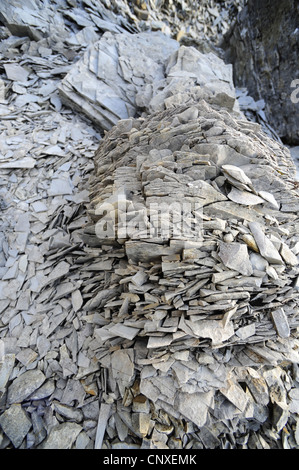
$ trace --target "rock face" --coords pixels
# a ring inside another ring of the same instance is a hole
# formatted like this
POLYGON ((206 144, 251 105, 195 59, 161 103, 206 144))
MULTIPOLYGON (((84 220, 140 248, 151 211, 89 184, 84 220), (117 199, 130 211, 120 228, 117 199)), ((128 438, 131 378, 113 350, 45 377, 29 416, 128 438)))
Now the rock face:
POLYGON ((299 6, 297 1, 293 0, 279 1, 264 0, 261 2, 257 0, 249 0, 246 6, 238 16, 235 24, 226 37, 227 61, 234 64, 234 78, 237 86, 246 86, 252 96, 256 99, 265 99, 265 111, 269 121, 284 142, 294 145, 299 143, 298 91, 299 79, 298 63, 299 13, 299 6))
MULTIPOLYGON (((135 378, 140 381, 138 392, 152 402, 156 409, 178 419, 187 419, 200 429, 211 431, 228 417, 240 419, 256 417, 255 392, 245 393, 237 382, 251 383, 254 379, 246 370, 259 364, 277 365, 283 359, 275 346, 277 339, 291 345, 291 332, 298 324, 296 313, 299 303, 299 295, 292 287, 299 275, 296 244, 298 239, 298 214, 290 208, 299 200, 292 182, 294 167, 288 150, 262 133, 259 125, 241 119, 238 113, 203 101, 193 101, 192 106, 176 105, 175 93, 172 102, 165 109, 143 118, 122 120, 105 135, 95 156, 95 170, 90 182, 90 197, 89 214, 93 222, 85 231, 86 243, 103 248, 101 261, 115 258, 102 289, 84 307, 94 312, 100 325, 93 333, 101 348, 98 352, 100 363, 111 371, 112 389, 129 406, 135 378), (117 359, 104 351, 116 344, 120 348, 117 359), (126 381, 119 375, 120 370, 128 370, 126 381)), ((142 426, 140 420, 134 428, 142 436, 142 426)), ((167 438, 158 441, 166 446, 167 438)), ((295 356, 291 353, 288 360, 293 361, 295 356)))

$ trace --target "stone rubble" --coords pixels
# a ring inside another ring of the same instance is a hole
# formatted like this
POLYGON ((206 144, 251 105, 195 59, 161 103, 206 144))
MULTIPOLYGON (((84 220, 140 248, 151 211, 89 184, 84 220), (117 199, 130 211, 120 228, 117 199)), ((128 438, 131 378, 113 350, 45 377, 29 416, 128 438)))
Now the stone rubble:
MULTIPOLYGON (((298 218, 284 202, 297 204, 298 193, 291 183, 294 169, 289 151, 262 133, 260 127, 217 105, 212 106, 203 101, 194 102, 188 119, 180 120, 191 109, 187 106, 173 106, 144 118, 121 120, 104 138, 95 157, 95 172, 90 181, 91 192, 89 214, 94 223, 85 228, 85 239, 88 244, 101 247, 104 262, 108 253, 117 253, 106 295, 94 295, 91 307, 99 324, 93 334, 99 345, 98 355, 100 363, 109 370, 113 380, 112 395, 122 398, 122 403, 134 409, 134 398, 149 400, 157 410, 179 420, 191 421, 193 426, 211 430, 229 428, 228 420, 233 419, 248 432, 250 419, 263 424, 269 416, 266 408, 270 401, 270 393, 263 374, 269 367, 274 370, 285 361, 294 365, 298 360, 293 334, 298 326, 299 295, 292 287, 298 276, 297 240, 298 218), (192 231, 176 232, 163 223, 163 215, 171 207, 170 217, 183 210, 182 199, 191 203, 190 224, 192 231), (229 199, 232 189, 238 190, 232 203, 229 199), (126 371, 124 377, 115 374, 115 368, 126 371), (104 350, 118 348, 111 356, 104 350), (221 136, 212 130, 222 128, 221 136), (115 225, 113 232, 104 229, 115 225), (118 358, 113 366, 113 357, 117 353, 118 358), (253 204, 250 196, 257 198, 253 204), (119 293, 119 283, 124 289, 119 293), (171 126, 177 118, 177 126, 171 126), (124 359, 118 359, 121 351, 124 359)), ((144 434, 141 448, 172 448, 171 440, 165 437, 149 443, 144 434)), ((106 277, 102 288, 108 286, 106 277)))
POLYGON ((259 125, 242 117, 231 78, 231 66, 226 66, 212 50, 198 50, 186 40, 205 34, 212 38, 225 27, 225 14, 218 16, 219 3, 204 1, 200 15, 195 17, 191 2, 166 2, 172 17, 154 1, 135 3, 133 14, 126 1, 43 2, 35 0, 3 2, 0 7, 1 30, 0 139, 0 448, 89 449, 299 448, 298 343, 298 193, 294 179, 294 170, 288 149, 264 134, 259 125), (61 90, 89 52, 108 42, 122 46, 119 38, 134 32, 136 42, 148 35, 147 29, 160 31, 151 36, 153 42, 164 33, 173 50, 155 62, 162 80, 145 84, 145 76, 135 76, 137 62, 124 80, 131 58, 128 52, 117 73, 125 83, 124 96, 137 96, 138 106, 104 135, 104 129, 64 103, 61 90), (102 222, 105 207, 115 223, 120 222, 108 237, 102 222), (218 71, 216 80, 205 79, 196 63, 218 71), (125 209, 129 229, 115 216, 118 207, 125 209), (180 228, 182 200, 186 202, 184 225, 180 228), (170 220, 159 208, 173 207, 170 220), (181 18, 179 5, 187 9, 187 19, 181 18), (193 28, 182 30, 189 21, 193 28))

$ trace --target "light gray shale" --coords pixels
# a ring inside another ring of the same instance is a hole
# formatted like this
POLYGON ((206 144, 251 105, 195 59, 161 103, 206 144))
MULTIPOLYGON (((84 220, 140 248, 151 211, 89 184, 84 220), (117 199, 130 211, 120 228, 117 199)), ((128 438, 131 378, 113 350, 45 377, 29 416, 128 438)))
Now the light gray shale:
POLYGON ((230 23, 228 8, 241 7, 242 2, 206 0, 195 10, 195 0, 184 1, 186 17, 181 19, 179 2, 168 2, 168 12, 157 0, 127 2, 123 0, 58 0, 53 2, 5 0, 0 3, 1 25, 0 144, 0 448, 138 449, 143 448, 296 448, 299 444, 297 297, 299 282, 297 271, 298 242, 298 195, 293 189, 293 172, 287 149, 265 136, 258 125, 239 115, 231 80, 231 67, 221 62, 213 44, 230 23), (101 140, 105 132, 62 102, 58 89, 67 75, 79 65, 86 49, 101 40, 104 33, 141 33, 148 29, 159 31, 182 45, 165 65, 161 88, 155 87, 153 95, 139 93, 142 117, 122 120, 101 140), (128 234, 122 224, 121 238, 100 240, 91 223, 97 202, 115 205, 118 190, 131 222, 128 234), (249 224, 254 222, 265 233, 264 248, 275 247, 283 263, 277 264, 263 257, 249 224), (186 201, 184 222, 188 240, 178 237, 181 201, 186 201), (218 77, 209 83, 200 74, 199 62, 208 71, 217 70, 218 77), (166 205, 175 200, 171 219, 161 215, 162 199, 166 205), (229 243, 237 257, 231 266, 229 243), (155 205, 148 225, 148 206, 155 205), (197 202, 197 210, 190 214, 190 204, 197 202), (221 93, 223 79, 227 78, 225 94, 221 93), (195 243, 190 234, 203 235, 195 243), (239 272, 245 259, 246 273, 239 272), (177 229, 169 238, 169 227, 177 229), (151 227, 151 238, 144 238, 151 227), (93 180, 90 193, 89 174, 93 180), (124 180, 128 191, 122 192, 124 180))
POLYGON ((104 291, 97 284, 86 306, 89 321, 96 320, 98 325, 94 330, 94 340, 99 345, 96 353, 102 367, 107 369, 111 400, 115 400, 127 419, 127 426, 140 440, 141 448, 174 448, 184 446, 184 438, 177 444, 176 423, 186 420, 193 431, 192 447, 224 447, 226 432, 233 436, 234 446, 272 448, 289 419, 297 421, 290 411, 289 392, 297 387, 295 379, 287 392, 282 384, 298 361, 297 338, 299 295, 294 287, 298 278, 298 213, 288 208, 298 204, 298 192, 293 181, 295 170, 289 150, 263 133, 259 125, 246 120, 225 104, 212 105, 203 100, 188 106, 175 106, 175 98, 172 105, 147 117, 122 120, 105 135, 95 156, 95 170, 90 180, 90 203, 87 209, 92 222, 85 229, 85 243, 103 250, 98 262, 114 258, 113 265, 102 284, 104 291), (136 404, 148 400, 156 414, 164 416, 162 432, 152 419, 145 418, 136 404), (277 404, 280 398, 285 419, 270 421, 270 403, 277 404), (257 444, 253 429, 266 428, 257 444), (176 231, 180 223, 189 229, 185 232, 176 231), (189 202, 192 211, 185 212, 183 203, 189 202), (278 398, 274 391, 276 385, 283 394, 278 398), (228 431, 232 419, 235 431, 228 431))

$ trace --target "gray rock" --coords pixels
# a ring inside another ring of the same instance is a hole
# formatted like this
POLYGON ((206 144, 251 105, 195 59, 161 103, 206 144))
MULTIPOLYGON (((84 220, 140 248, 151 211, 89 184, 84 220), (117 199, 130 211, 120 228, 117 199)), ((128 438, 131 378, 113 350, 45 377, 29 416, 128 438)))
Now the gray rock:
POLYGON ((49 190, 48 191, 48 192, 50 196, 64 195, 69 195, 73 193, 73 189, 70 181, 66 179, 62 179, 56 178, 52 180, 49 190))
POLYGON ((33 411, 31 414, 31 419, 33 428, 33 432, 35 437, 35 447, 39 444, 46 438, 47 434, 43 420, 43 418, 39 415, 37 411, 33 411))
POLYGON ((9 404, 16 403, 20 403, 23 401, 42 385, 46 378, 42 371, 37 369, 33 369, 25 372, 15 379, 8 388, 7 401, 9 404))
POLYGON ((278 309, 271 312, 271 316, 278 334, 281 338, 288 338, 290 335, 290 329, 286 314, 285 313, 282 307, 278 309))
POLYGON ((231 200, 239 204, 247 205, 249 206, 254 205, 261 204, 265 202, 262 198, 254 194, 247 191, 241 191, 236 188, 232 188, 230 192, 227 197, 231 200))
POLYGON ((76 440, 76 449, 82 449, 91 448, 91 445, 92 443, 89 437, 86 432, 82 431, 83 432, 80 432, 76 440))
POLYGON ((175 403, 175 408, 186 418, 192 421, 199 427, 204 426, 206 422, 207 418, 208 407, 212 404, 213 393, 208 392, 206 393, 193 393, 195 394, 182 393, 178 394, 175 403))
MULTIPOLYGON (((39 42, 10 37, 0 47, 5 62, 19 64, 29 72, 26 83, 3 81, 0 85, 1 142, 2 168, 0 194, 5 195, 2 225, 7 237, 1 238, 0 327, 6 355, 14 352, 18 361, 7 376, 9 367, 4 366, 4 390, 29 369, 39 368, 47 379, 25 399, 33 427, 20 447, 65 446, 80 448, 131 446, 162 448, 226 446, 228 441, 214 437, 230 433, 230 446, 246 445, 249 427, 263 423, 268 418, 268 401, 284 395, 273 388, 268 392, 262 379, 269 367, 293 363, 295 375, 298 358, 296 338, 296 319, 298 270, 294 259, 282 243, 298 255, 296 192, 291 183, 292 168, 285 149, 262 134, 260 127, 238 115, 231 77, 232 68, 213 55, 199 53, 197 41, 171 51, 159 46, 154 51, 150 31, 141 49, 150 51, 140 60, 136 53, 136 35, 117 35, 125 27, 134 32, 138 22, 124 0, 108 11, 102 1, 83 10, 72 0, 66 6, 53 2, 45 7, 37 0, 25 0, 22 5, 26 22, 32 22, 31 5, 47 22, 27 28, 42 31, 44 37, 39 42), (245 245, 254 271, 248 276, 226 266, 218 256, 222 243, 245 245), (258 221, 286 264, 272 266, 262 257, 246 222, 258 221), (71 110, 61 106, 56 87, 64 75, 74 76, 80 62, 83 82, 70 90, 71 110), (103 138, 98 149, 99 131, 76 115, 74 102, 98 118, 94 103, 98 103, 101 122, 115 125, 103 138), (105 217, 97 209, 98 203, 108 206, 112 220, 121 222, 109 240, 91 225, 105 217), (283 304, 292 336, 279 339, 269 313, 283 304), (229 199, 228 194, 263 197, 263 203, 248 206, 229 199), (65 422, 82 422, 82 431, 56 428, 65 422), (127 221, 123 225, 118 204, 120 194, 127 221), (100 51, 96 44, 104 28, 117 34, 102 36, 100 51), (141 118, 129 117, 116 123, 120 116, 131 116, 131 112, 143 113, 141 118), (244 393, 237 385, 247 383, 252 373, 251 385, 244 393), (91 246, 82 243, 81 232, 86 230, 91 246), (90 40, 94 45, 83 58, 83 51, 90 40), (222 165, 234 165, 230 175, 222 165), (101 94, 93 94, 99 81, 101 94), (205 424, 198 432, 195 422, 205 424), (183 231, 178 231, 181 214, 183 231), (204 402, 206 392, 212 399, 204 402), (72 439, 65 443, 65 433, 72 439), (123 16, 113 13, 121 9, 123 16)), ((290 391, 290 411, 299 409, 291 374, 282 374, 282 382, 290 391)), ((0 431, 0 448, 12 446, 4 432, 0 431)), ((181 23, 172 1, 170 24, 181 23)), ((218 5, 212 9, 218 25, 222 23, 218 5)), ((184 15, 190 16, 190 0, 186 0, 184 15)), ((264 105, 251 102, 250 106, 260 112, 264 105)), ((9 406, 4 392, 0 402, 9 406)))
POLYGON ((108 419, 110 415, 111 408, 111 404, 102 403, 100 410, 97 428, 94 447, 96 449, 101 449, 106 428, 108 419))
POLYGON ((29 397, 30 400, 40 400, 44 398, 48 397, 54 392, 55 388, 55 384, 54 380, 53 380, 49 379, 51 380, 46 380, 38 389, 33 392, 29 397))
POLYGON ((15 354, 5 354, 2 359, 1 357, 0 360, 0 393, 2 392, 3 393, 5 389, 10 376, 13 370, 13 369, 15 362, 15 354))
POLYGON ((4 64, 5 71, 8 79, 15 81, 24 82, 26 82, 29 74, 29 71, 27 70, 23 67, 17 64, 4 64))
POLYGON ((297 266, 298 265, 298 261, 297 257, 289 247, 284 243, 282 243, 280 250, 280 254, 283 259, 287 265, 293 266, 297 266))
POLYGON ((79 423, 81 422, 83 418, 83 414, 81 410, 79 409, 77 410, 65 405, 58 402, 54 402, 54 408, 60 415, 65 417, 69 420, 75 421, 75 422, 79 423))
POLYGON ((15 448, 20 447, 25 437, 29 431, 32 425, 30 420, 27 414, 24 410, 20 404, 12 404, 0 417, 0 425, 3 430, 12 443, 15 448))
POLYGON ((234 332, 233 325, 230 323, 224 326, 221 321, 213 320, 206 320, 195 322, 190 322, 186 319, 186 323, 196 336, 204 338, 210 338, 213 345, 218 345, 224 342, 228 339, 233 336, 234 332))
MULTIPOLYGON (((91 119, 105 129, 110 129, 119 119, 124 120, 135 115, 138 107, 144 109, 148 112, 154 112, 178 104, 184 96, 184 101, 198 101, 203 98, 212 100, 217 103, 230 109, 236 107, 235 93, 232 78, 232 69, 230 65, 226 64, 213 53, 203 54, 193 47, 179 46, 179 43, 157 32, 149 34, 143 32, 133 36, 122 34, 113 35, 109 33, 104 34, 100 41, 94 44, 86 52, 84 58, 76 64, 62 82, 59 88, 62 101, 67 105, 74 106, 82 111, 91 119), (136 47, 139 53, 137 62, 135 54, 136 47)), ((187 122, 195 117, 188 112, 187 122)), ((187 118, 182 116, 183 120, 187 118)))
POLYGON ((278 251, 273 244, 265 234, 260 225, 254 222, 250 222, 249 227, 255 239, 257 245, 259 249, 260 253, 269 263, 276 264, 283 264, 283 261, 278 251))
POLYGON ((61 98, 64 103, 74 106, 105 129, 110 129, 120 119, 126 119, 134 115, 136 111, 135 96, 146 84, 150 85, 155 80, 160 80, 164 78, 164 64, 169 55, 179 47, 178 43, 158 32, 150 34, 146 33, 140 33, 134 36, 124 33, 114 35, 110 32, 104 34, 100 41, 89 47, 81 61, 76 64, 62 82, 59 88, 61 98), (138 61, 135 52, 138 48, 138 61))
POLYGON ((286 139, 289 144, 297 145, 299 141, 298 130, 298 117, 296 100, 298 96, 296 84, 298 73, 296 49, 295 45, 297 41, 299 15, 296 0, 287 0, 283 5, 277 0, 271 3, 271 10, 266 3, 262 5, 256 0, 251 0, 238 15, 224 45, 226 49, 226 60, 234 65, 234 76, 236 85, 240 87, 246 86, 255 100, 263 99, 265 103, 265 113, 269 123, 280 137, 286 139), (277 56, 276 46, 279 42, 281 55, 277 56))
POLYGON ((38 449, 70 449, 73 445, 76 440, 78 435, 83 429, 79 424, 70 422, 66 422, 64 423, 55 425, 51 430, 49 434, 46 438, 38 447, 38 449))
POLYGON ((112 374, 117 383, 120 390, 122 397, 124 394, 125 388, 129 386, 133 380, 134 374, 134 365, 132 360, 133 358, 133 351, 128 350, 124 351, 122 350, 118 350, 113 353, 111 359, 111 364, 112 374))
POLYGON ((234 270, 246 276, 250 276, 253 272, 252 266, 249 257, 247 247, 245 244, 233 243, 229 243, 227 244, 221 243, 218 255, 221 260, 226 267, 232 270, 234 270))

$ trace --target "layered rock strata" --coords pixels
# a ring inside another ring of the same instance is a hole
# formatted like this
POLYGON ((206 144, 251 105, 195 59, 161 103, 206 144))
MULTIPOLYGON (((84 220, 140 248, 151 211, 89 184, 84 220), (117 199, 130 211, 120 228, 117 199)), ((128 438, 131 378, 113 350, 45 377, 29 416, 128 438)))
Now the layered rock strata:
MULTIPOLYGON (((90 197, 89 214, 93 222, 85 230, 85 239, 88 244, 102 248, 101 262, 105 271, 105 278, 84 306, 86 311, 96 316, 99 327, 95 329, 94 336, 100 346, 96 354, 102 366, 110 371, 110 385, 114 394, 122 397, 123 403, 129 406, 133 404, 132 385, 138 380, 138 393, 154 404, 156 409, 178 419, 185 419, 199 428, 217 426, 223 418, 253 419, 258 417, 257 397, 250 384, 256 379, 266 385, 265 379, 257 370, 264 365, 276 366, 284 362, 291 364, 298 360, 292 333, 298 324, 298 227, 298 195, 293 182, 294 167, 288 150, 265 135, 258 125, 239 118, 239 114, 201 100, 191 106, 170 106, 145 118, 121 120, 103 139, 95 157, 95 170, 90 182, 90 197)), ((140 427, 139 434, 146 440, 149 428, 144 434, 140 427)))

